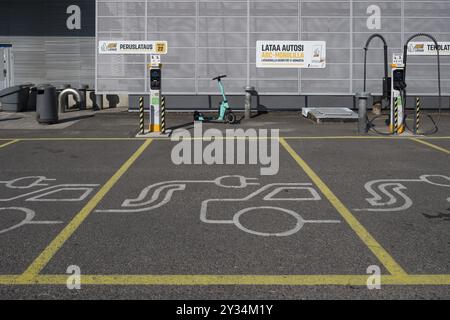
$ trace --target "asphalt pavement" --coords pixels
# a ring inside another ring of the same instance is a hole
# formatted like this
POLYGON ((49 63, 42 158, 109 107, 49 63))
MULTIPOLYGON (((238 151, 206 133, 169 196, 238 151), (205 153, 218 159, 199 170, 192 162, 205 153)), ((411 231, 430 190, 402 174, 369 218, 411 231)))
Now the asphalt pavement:
MULTIPOLYGON (((136 138, 138 114, 117 110, 77 116, 56 128, 32 126, 29 119, 3 117, 0 123, 0 256, 0 299, 367 299, 449 299, 450 293, 450 115, 443 114, 438 134, 428 137, 408 135, 397 137, 374 135, 358 136, 356 123, 330 123, 317 125, 294 112, 262 114, 236 125, 208 124, 202 130, 218 128, 214 155, 218 163, 209 164, 204 152, 213 145, 209 138, 184 139, 191 163, 178 163, 180 143, 168 137, 136 138), (224 136, 229 129, 253 129, 260 135, 255 139, 248 139, 238 148, 239 138, 232 150, 224 136), (69 289, 67 283, 74 283, 73 270, 81 272, 81 289, 69 289), (367 285, 374 273, 380 272, 380 289, 370 289, 367 285), (279 136, 263 137, 261 129, 279 129, 279 136), (264 162, 260 152, 267 146, 271 162, 264 162), (277 174, 264 175, 262 169, 271 165, 277 174), (10 124, 18 120, 17 128, 10 124)), ((168 114, 168 128, 194 132, 191 113, 168 114)))

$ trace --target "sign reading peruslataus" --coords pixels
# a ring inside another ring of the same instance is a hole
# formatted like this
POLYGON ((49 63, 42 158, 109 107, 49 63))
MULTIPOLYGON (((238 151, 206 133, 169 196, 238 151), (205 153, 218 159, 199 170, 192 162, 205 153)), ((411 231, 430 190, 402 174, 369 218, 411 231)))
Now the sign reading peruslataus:
POLYGON ((168 47, 167 41, 99 41, 99 54, 160 54, 158 55, 167 54, 168 47))
POLYGON ((326 41, 273 41, 265 40, 263 41, 257 41, 256 48, 256 66, 259 68, 326 68, 326 41))
MULTIPOLYGON (((436 44, 433 42, 410 42, 408 45, 408 55, 437 55, 437 51, 436 44)), ((450 55, 450 42, 439 42, 438 44, 439 54, 443 56, 445 55, 448 56, 450 55)))

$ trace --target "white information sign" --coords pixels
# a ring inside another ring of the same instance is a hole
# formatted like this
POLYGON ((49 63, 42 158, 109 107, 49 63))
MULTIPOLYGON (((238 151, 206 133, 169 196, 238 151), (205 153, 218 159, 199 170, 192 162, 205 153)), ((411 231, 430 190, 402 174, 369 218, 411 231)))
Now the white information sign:
MULTIPOLYGON (((408 55, 437 55, 437 51, 436 46, 434 42, 410 42, 408 45, 408 55)), ((439 47, 439 54, 442 56, 449 56, 450 54, 450 42, 440 42, 438 43, 439 47)))
POLYGON ((264 41, 257 41, 256 52, 256 64, 258 68, 326 68, 326 41, 264 41))
POLYGON ((167 41, 99 41, 99 45, 98 49, 100 54, 159 54, 157 55, 167 54, 168 44, 167 46, 167 41))

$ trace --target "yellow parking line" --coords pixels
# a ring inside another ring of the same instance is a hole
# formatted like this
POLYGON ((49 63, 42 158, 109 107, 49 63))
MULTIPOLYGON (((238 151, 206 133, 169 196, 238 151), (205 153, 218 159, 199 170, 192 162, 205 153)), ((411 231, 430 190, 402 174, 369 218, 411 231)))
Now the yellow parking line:
MULTIPOLYGON (((163 286, 201 286, 224 285, 266 285, 289 286, 366 286, 369 275, 255 275, 81 275, 81 285, 103 285, 126 286, 158 285, 163 286)), ((450 286, 450 275, 381 275, 381 285, 412 285, 423 286, 427 285, 438 286, 450 286)), ((11 276, 0 276, 0 285, 66 285, 69 275, 39 275, 30 279, 24 279, 19 276, 11 276)))
POLYGON ((24 280, 26 281, 32 279, 39 274, 39 273, 48 263, 57 252, 78 228, 111 189, 146 149, 151 144, 152 140, 150 139, 144 142, 138 149, 120 168, 106 183, 97 193, 81 210, 47 247, 32 263, 22 275, 21 274, 20 280, 24 280))
MULTIPOLYGON (((365 285, 368 277, 367 275, 333 275, 329 276, 325 275, 279 275, 274 276, 260 275, 81 275, 81 284, 90 285, 153 285, 176 286, 200 286, 223 285, 320 285, 324 284, 335 285, 365 285)), ((40 284, 57 285, 66 284, 69 275, 39 275, 30 282, 22 283, 18 280, 13 284, 40 284)))
POLYGON ((345 139, 352 140, 380 140, 405 139, 402 137, 392 136, 290 136, 286 137, 281 137, 287 140, 335 140, 333 139, 340 140, 347 140, 345 139))
POLYGON ((10 141, 0 145, 0 149, 5 147, 11 145, 20 141, 19 139, 15 139, 15 140, 10 141))
POLYGON ((439 136, 435 137, 425 136, 427 137, 423 137, 420 139, 435 140, 446 140, 450 139, 450 136, 439 136))
MULTIPOLYGON (((412 138, 409 136, 364 136, 286 136, 284 137, 279 137, 288 140, 360 140, 369 140, 373 139, 378 140, 407 140, 412 138)), ((150 138, 142 137, 86 137, 84 138, 76 137, 53 138, 50 137, 46 138, 2 138, 0 141, 12 140, 31 141, 142 141, 150 138)), ((450 136, 427 137, 421 137, 420 140, 449 140, 450 136)), ((171 137, 152 137, 151 140, 164 141, 171 140, 171 137)), ((182 138, 188 140, 207 140, 210 138, 182 138)), ((255 138, 252 139, 278 139, 277 137, 255 138)), ((224 137, 216 139, 234 139, 231 137, 224 137)))
POLYGON ((305 172, 325 196, 328 200, 360 238, 392 275, 406 275, 406 273, 403 269, 383 247, 376 240, 368 231, 354 216, 337 197, 315 172, 311 168, 292 148, 286 141, 284 138, 280 138, 280 143, 297 163, 305 172))
POLYGON ((11 285, 16 284, 16 280, 18 277, 18 275, 0 275, 0 285, 11 285))
MULTIPOLYGON (((45 137, 47 138, 20 138, 17 140, 28 141, 141 141, 149 139, 149 138, 134 138, 112 137, 59 137, 61 138, 55 137, 56 138, 49 137, 45 137)), ((9 138, 7 139, 1 139, 4 140, 12 140, 16 138, 9 138)))
MULTIPOLYGON (((412 138, 409 136, 288 136, 284 137, 279 137, 287 140, 407 140, 412 138)), ((450 136, 443 136, 441 137, 424 137, 421 139, 434 140, 446 140, 450 139, 450 136)))
POLYGON ((446 153, 446 154, 450 154, 450 150, 448 150, 446 149, 431 143, 425 141, 420 139, 414 138, 410 138, 410 140, 420 143, 436 150, 446 153))
POLYGON ((389 285, 425 285, 438 286, 443 285, 450 286, 450 275, 446 274, 441 275, 435 274, 437 275, 412 275, 402 276, 382 277, 382 283, 389 285))

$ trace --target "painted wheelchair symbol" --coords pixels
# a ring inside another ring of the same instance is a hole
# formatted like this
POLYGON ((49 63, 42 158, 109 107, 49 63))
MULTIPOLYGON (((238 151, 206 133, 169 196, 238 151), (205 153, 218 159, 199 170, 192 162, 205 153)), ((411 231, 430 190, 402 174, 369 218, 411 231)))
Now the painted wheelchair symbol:
MULTIPOLYGON (((404 211, 410 208, 413 204, 412 199, 404 192, 408 189, 405 185, 405 183, 425 183, 436 186, 450 188, 450 177, 442 175, 423 175, 416 179, 386 179, 369 181, 369 182, 365 184, 365 188, 372 197, 365 200, 372 206, 368 208, 358 209, 353 209, 356 211, 383 212, 395 212, 404 211)), ((450 197, 446 200, 450 202, 450 197)))
MULTIPOLYGON (((203 223, 214 224, 233 224, 239 229, 243 231, 254 235, 267 237, 271 236, 278 237, 289 236, 294 234, 301 230, 305 224, 336 223, 341 223, 337 220, 304 220, 299 213, 289 209, 268 205, 253 207, 246 206, 244 202, 251 201, 257 201, 266 204, 276 201, 282 202, 303 201, 320 201, 321 198, 317 191, 308 183, 273 183, 262 186, 254 192, 243 198, 219 199, 209 199, 202 202, 200 212, 200 219, 203 223), (295 220, 295 225, 291 228, 282 232, 276 232, 272 233, 264 232, 260 232, 244 226, 241 220, 244 215, 257 215, 266 210, 269 210, 285 216, 289 216, 295 220), (225 210, 227 217, 215 217, 216 212, 210 209, 211 205, 223 203, 229 204, 225 210), (302 196, 289 198, 280 195, 293 190, 302 192, 302 196), (239 206, 243 204, 243 208, 239 210, 231 209, 239 206)), ((234 176, 225 176, 212 180, 165 181, 151 185, 143 189, 137 198, 125 200, 122 204, 120 209, 96 210, 98 212, 135 213, 152 211, 165 205, 171 201, 173 194, 177 191, 185 191, 187 184, 213 184, 219 187, 237 189, 243 189, 253 185, 260 185, 256 179, 236 175, 234 176)))
MULTIPOLYGON (((59 184, 51 186, 50 183, 56 181, 56 179, 49 179, 44 176, 28 176, 6 181, 0 181, 0 185, 4 185, 8 189, 21 191, 21 193, 10 197, 0 198, 0 203, 5 203, 20 200, 27 202, 77 202, 85 200, 99 184, 59 184)), ((23 217, 22 221, 6 227, 0 225, 0 235, 28 225, 48 225, 61 224, 63 221, 44 221, 36 220, 36 212, 28 208, 15 206, 0 207, 0 214, 12 213, 23 217)))

